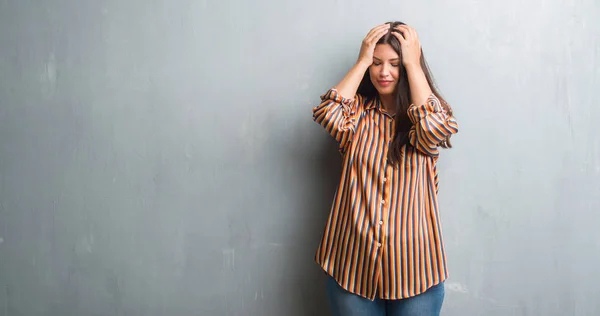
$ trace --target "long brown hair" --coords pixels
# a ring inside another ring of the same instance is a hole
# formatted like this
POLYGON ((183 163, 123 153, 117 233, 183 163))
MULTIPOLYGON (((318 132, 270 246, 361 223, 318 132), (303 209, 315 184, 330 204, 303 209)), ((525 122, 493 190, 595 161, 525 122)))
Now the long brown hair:
MULTIPOLYGON (((402 153, 402 147, 405 145, 410 146, 408 139, 408 133, 413 125, 409 118, 407 113, 408 109, 411 104, 411 96, 409 83, 406 69, 402 63, 399 64, 399 78, 396 90, 396 94, 395 98, 396 102, 395 127, 395 135, 388 151, 388 158, 390 162, 396 164, 400 161, 402 153)), ((432 75, 421 49, 421 55, 420 64, 433 93, 438 97, 442 106, 448 115, 452 115, 452 110, 443 97, 436 86, 432 75)), ((369 101, 379 97, 378 93, 371 80, 367 69, 356 93, 363 96, 369 101)), ((406 23, 397 21, 388 23, 392 24, 390 30, 376 44, 389 44, 396 52, 402 60, 401 44, 395 36, 390 32, 399 32, 393 28, 406 23)), ((450 135, 439 144, 442 148, 451 148, 450 135)))

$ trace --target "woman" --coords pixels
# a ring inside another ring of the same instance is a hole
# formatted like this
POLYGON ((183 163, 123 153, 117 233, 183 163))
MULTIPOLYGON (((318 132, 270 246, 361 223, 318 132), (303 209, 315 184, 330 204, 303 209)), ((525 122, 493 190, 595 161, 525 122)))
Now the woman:
POLYGON ((459 131, 451 109, 434 86, 415 30, 401 22, 391 22, 373 28, 363 40, 357 62, 341 81, 321 97, 322 103, 313 109, 313 118, 335 138, 343 155, 342 175, 324 233, 316 254, 316 261, 328 275, 327 292, 333 315, 385 315, 424 316, 439 315, 444 297, 444 282, 448 276, 437 202, 438 184, 437 162, 440 147, 449 148, 451 135, 459 131))

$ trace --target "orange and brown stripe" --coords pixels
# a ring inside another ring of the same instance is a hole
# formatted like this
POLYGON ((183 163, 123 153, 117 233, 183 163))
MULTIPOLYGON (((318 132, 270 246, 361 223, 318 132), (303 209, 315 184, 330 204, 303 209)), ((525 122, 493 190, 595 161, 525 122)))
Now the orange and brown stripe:
POLYGON ((321 96, 321 104, 313 109, 313 119, 322 126, 337 142, 343 157, 342 175, 316 256, 317 263, 345 289, 366 298, 399 299, 415 296, 448 278, 445 250, 443 244, 437 195, 439 181, 436 165, 439 154, 438 145, 447 135, 458 133, 458 125, 455 119, 444 112, 438 99, 432 94, 424 105, 412 105, 407 112, 413 124, 408 136, 410 145, 404 145, 402 159, 397 167, 387 163, 388 148, 394 133, 394 119, 382 109, 378 99, 369 100, 357 94, 353 99, 343 98, 334 88, 321 96))

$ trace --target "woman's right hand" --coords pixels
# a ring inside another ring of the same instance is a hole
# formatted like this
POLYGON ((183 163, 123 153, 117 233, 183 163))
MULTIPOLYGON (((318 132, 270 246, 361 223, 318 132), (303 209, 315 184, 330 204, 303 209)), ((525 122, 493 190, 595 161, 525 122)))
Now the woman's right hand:
POLYGON ((386 23, 375 27, 367 34, 362 43, 358 59, 358 63, 365 64, 363 65, 370 66, 373 62, 373 55, 375 47, 380 38, 384 36, 390 29, 390 24, 386 23))
POLYGON ((390 23, 374 27, 367 35, 363 41, 357 63, 353 66, 339 83, 335 87, 341 96, 347 99, 355 98, 359 86, 365 74, 365 71, 370 67, 373 62, 373 56, 376 45, 380 38, 390 30, 390 23))

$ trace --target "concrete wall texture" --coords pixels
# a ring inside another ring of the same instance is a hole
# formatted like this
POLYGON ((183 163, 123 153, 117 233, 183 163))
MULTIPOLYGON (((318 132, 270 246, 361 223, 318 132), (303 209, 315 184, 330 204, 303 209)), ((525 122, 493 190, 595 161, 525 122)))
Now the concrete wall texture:
POLYGON ((443 315, 600 315, 600 131, 600 3, 596 0, 470 1, 289 1, 129 0, 120 1, 58 0, 1 0, 0 5, 0 316, 78 315, 328 315, 323 287, 325 279, 313 259, 340 172, 340 159, 332 139, 310 118, 320 95, 341 78, 356 59, 361 40, 372 26, 390 20, 402 20, 418 29, 426 55, 442 92, 452 105, 462 129, 454 139, 454 149, 443 151, 440 161, 442 219, 450 269, 443 315))

